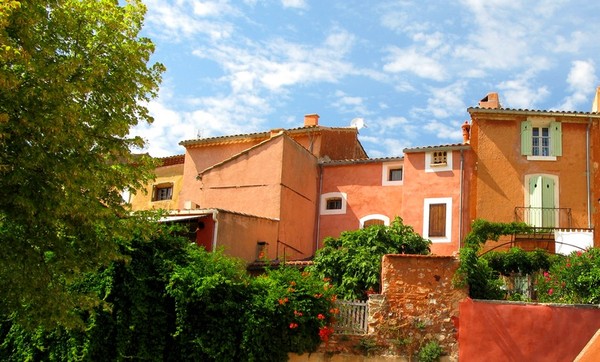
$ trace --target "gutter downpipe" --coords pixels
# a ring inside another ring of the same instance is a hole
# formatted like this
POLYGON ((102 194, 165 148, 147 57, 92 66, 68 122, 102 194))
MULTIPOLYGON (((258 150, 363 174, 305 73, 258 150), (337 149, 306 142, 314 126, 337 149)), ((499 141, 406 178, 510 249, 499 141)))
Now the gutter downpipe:
POLYGON ((587 208, 588 228, 592 229, 591 212, 591 183, 590 160, 590 136, 592 120, 590 116, 589 119, 586 132, 586 172, 587 176, 586 180, 587 184, 587 208))
POLYGON ((214 209, 211 210, 212 216, 212 218, 214 222, 214 230, 213 235, 212 246, 213 252, 216 251, 217 247, 218 226, 218 220, 217 216, 218 214, 218 210, 214 209))
POLYGON ((315 243, 315 248, 314 252, 319 249, 320 229, 320 207, 323 179, 323 165, 319 163, 318 168, 319 179, 318 184, 318 190, 316 204, 316 227, 315 234, 316 238, 315 243))

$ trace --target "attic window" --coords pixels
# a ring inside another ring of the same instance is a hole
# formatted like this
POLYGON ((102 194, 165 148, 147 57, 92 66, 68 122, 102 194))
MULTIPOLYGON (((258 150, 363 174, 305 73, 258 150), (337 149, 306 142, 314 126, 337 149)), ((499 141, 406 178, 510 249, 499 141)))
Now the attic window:
POLYGON ((434 166, 440 166, 447 165, 447 151, 435 151, 437 152, 433 152, 431 165, 434 166))
POLYGON ((153 186, 152 199, 152 201, 156 201, 171 200, 173 195, 173 183, 161 183, 163 184, 158 184, 153 186))
POLYGON ((426 152, 425 157, 425 172, 439 172, 452 171, 453 164, 452 161, 452 151, 444 150, 436 150, 434 151, 426 152))
POLYGON ((335 198, 331 198, 327 199, 326 209, 329 210, 338 210, 342 209, 342 199, 341 197, 337 197, 335 198))
POLYGON ((326 215, 345 214, 347 205, 347 194, 340 192, 329 192, 321 195, 320 209, 320 215, 326 215))

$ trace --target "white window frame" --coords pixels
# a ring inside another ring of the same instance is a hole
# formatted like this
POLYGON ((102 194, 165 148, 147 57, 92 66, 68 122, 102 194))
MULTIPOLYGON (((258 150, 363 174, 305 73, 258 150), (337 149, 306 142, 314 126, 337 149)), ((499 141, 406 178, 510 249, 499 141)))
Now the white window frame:
POLYGON ((359 228, 363 230, 365 222, 372 220, 379 220, 383 221, 385 226, 389 226, 390 222, 390 218, 388 216, 380 214, 370 214, 360 218, 359 223, 359 228))
POLYGON ((452 171, 453 164, 452 160, 453 150, 435 150, 436 151, 425 152, 425 172, 435 172, 452 171), (446 164, 433 164, 433 156, 434 152, 442 152, 445 151, 446 153, 446 164))
POLYGON ((382 186, 396 186, 403 185, 403 181, 405 176, 403 162, 395 162, 393 163, 383 163, 382 168, 382 186), (395 170, 396 169, 402 169, 402 180, 393 181, 389 180, 389 175, 391 170, 395 170))
POLYGON ((423 225, 423 237, 430 240, 434 243, 447 243, 451 242, 452 232, 452 197, 447 197, 443 198, 424 198, 423 225), (442 237, 429 237, 429 212, 431 204, 446 204, 446 226, 445 224, 446 235, 442 237))
POLYGON ((330 192, 321 195, 320 202, 320 215, 328 215, 345 214, 347 207, 347 194, 342 192, 330 192), (342 204, 340 209, 327 209, 327 199, 341 198, 342 204))
MULTIPOLYGON (((555 119, 551 117, 529 117, 522 123, 530 122, 531 126, 530 134, 528 138, 532 139, 528 142, 532 144, 533 137, 532 132, 533 128, 540 128, 540 132, 542 128, 548 128, 549 136, 549 151, 550 155, 546 156, 538 155, 526 155, 527 160, 534 161, 556 161, 557 159, 557 155, 553 155, 556 142, 560 142, 560 145, 562 145, 562 131, 559 131, 560 139, 556 140, 557 134, 551 129, 553 125, 558 125, 560 129, 560 123, 555 121, 555 119)), ((521 154, 523 154, 524 150, 521 150, 521 154)), ((558 155, 558 156, 562 156, 562 152, 558 155)), ((524 142, 522 138, 521 137, 521 142, 524 142)))

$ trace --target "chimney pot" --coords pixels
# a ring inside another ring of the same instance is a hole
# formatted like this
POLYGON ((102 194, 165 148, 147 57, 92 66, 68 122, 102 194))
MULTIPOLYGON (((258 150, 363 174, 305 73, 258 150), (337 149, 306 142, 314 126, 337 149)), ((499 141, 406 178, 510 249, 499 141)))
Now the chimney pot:
POLYGON ((462 128, 463 140, 463 144, 469 144, 470 142, 470 131, 471 127, 468 121, 465 121, 461 127, 462 128))
POLYGON ((317 114, 308 114, 304 116, 304 127, 318 126, 319 115, 317 114))
POLYGON ((491 92, 486 95, 479 103, 480 108, 484 108, 499 109, 500 107, 498 93, 494 92, 491 92))
POLYGON ((600 112, 600 85, 598 88, 597 86, 595 97, 592 104, 592 112, 600 112))

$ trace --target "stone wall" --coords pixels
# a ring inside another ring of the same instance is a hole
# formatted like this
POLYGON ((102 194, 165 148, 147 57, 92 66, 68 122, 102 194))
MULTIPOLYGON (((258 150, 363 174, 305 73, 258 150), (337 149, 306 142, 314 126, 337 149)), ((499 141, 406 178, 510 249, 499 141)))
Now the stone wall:
POLYGON ((427 342, 436 341, 442 348, 445 354, 444 361, 458 361, 458 321, 459 303, 469 295, 465 289, 455 289, 452 280, 458 267, 458 261, 455 257, 441 256, 385 255, 382 261, 381 294, 372 294, 369 299, 369 330, 367 335, 357 336, 345 336, 335 335, 327 345, 322 345, 319 352, 330 355, 359 354, 384 357, 415 355, 427 342))
POLYGON ((387 255, 382 260, 382 301, 379 308, 372 311, 370 326, 377 335, 395 345, 400 354, 414 354, 427 342, 436 341, 453 361, 458 359, 458 323, 459 303, 468 296, 467 289, 456 289, 451 282, 460 262, 455 257, 443 256, 387 255))

